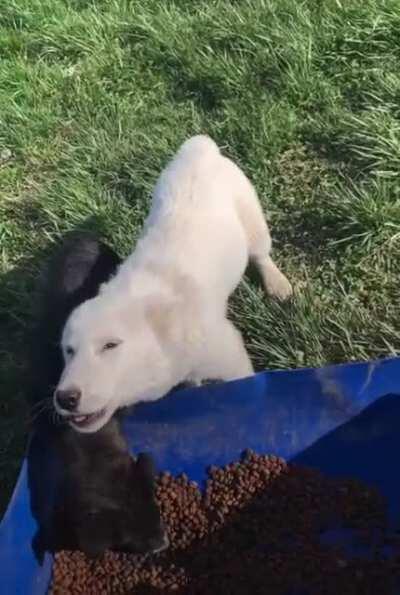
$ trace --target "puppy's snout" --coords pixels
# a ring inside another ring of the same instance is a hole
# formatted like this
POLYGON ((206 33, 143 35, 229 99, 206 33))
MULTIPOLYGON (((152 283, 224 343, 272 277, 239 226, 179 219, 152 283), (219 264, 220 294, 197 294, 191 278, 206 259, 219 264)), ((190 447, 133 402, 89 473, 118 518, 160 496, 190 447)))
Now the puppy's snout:
POLYGON ((75 411, 78 406, 81 396, 81 391, 76 388, 72 388, 64 390, 57 390, 55 394, 55 399, 59 407, 64 410, 72 412, 75 411))

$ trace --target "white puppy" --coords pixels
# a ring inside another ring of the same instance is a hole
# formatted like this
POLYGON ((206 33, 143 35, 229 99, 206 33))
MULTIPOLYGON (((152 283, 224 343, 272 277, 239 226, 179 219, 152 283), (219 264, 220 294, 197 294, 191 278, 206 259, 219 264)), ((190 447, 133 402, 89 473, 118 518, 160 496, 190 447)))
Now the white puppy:
POLYGON ((254 260, 260 270, 267 292, 281 299, 287 298, 291 293, 291 285, 270 258, 271 238, 255 190, 242 171, 230 160, 221 155, 216 144, 207 136, 195 136, 183 144, 173 160, 162 173, 154 190, 152 206, 143 234, 134 251, 120 267, 115 277, 103 286, 99 295, 78 307, 71 315, 65 327, 62 338, 65 367, 54 397, 56 410, 80 431, 93 432, 102 427, 118 408, 139 402, 159 399, 178 383, 188 380, 197 382, 209 378, 230 380, 252 375, 253 369, 240 334, 226 317, 228 298, 240 281, 249 259, 254 260))

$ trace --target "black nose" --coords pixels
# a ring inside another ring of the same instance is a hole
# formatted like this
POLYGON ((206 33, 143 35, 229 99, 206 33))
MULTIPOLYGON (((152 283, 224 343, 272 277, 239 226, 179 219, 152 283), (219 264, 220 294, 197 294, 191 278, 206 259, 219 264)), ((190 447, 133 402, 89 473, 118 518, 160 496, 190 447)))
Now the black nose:
POLYGON ((62 409, 69 411, 74 411, 77 407, 81 397, 81 391, 78 389, 72 388, 74 389, 60 390, 56 391, 55 397, 58 405, 62 409))

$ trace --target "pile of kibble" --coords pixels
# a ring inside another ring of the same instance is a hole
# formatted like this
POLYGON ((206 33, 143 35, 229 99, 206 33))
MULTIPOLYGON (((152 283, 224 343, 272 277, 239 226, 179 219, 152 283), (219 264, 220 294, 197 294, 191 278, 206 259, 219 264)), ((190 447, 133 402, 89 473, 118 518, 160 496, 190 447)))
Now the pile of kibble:
POLYGON ((382 555, 388 538, 384 503, 378 492, 356 481, 339 481, 326 478, 316 471, 288 464, 280 458, 247 452, 242 460, 222 468, 210 468, 206 491, 202 494, 197 485, 184 476, 175 478, 166 473, 159 478, 157 493, 170 541, 169 549, 152 558, 108 552, 102 560, 91 561, 79 552, 62 552, 56 555, 51 593, 55 595, 80 594, 89 595, 170 593, 208 595, 303 595, 394 595, 400 585, 400 546, 395 536, 391 535, 390 558, 382 555), (337 526, 352 528, 360 542, 370 546, 370 555, 361 557, 347 557, 344 548, 321 544, 320 533, 337 526))

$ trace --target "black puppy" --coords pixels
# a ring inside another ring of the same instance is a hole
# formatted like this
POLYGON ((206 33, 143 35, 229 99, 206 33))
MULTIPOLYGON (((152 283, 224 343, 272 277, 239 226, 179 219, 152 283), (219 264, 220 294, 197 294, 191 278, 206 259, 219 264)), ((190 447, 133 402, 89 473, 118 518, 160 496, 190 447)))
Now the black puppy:
POLYGON ((63 328, 67 319, 72 311, 83 302, 94 297, 98 293, 100 285, 113 275, 121 261, 117 254, 110 248, 89 234, 71 233, 50 260, 42 275, 40 308, 38 320, 33 336, 30 358, 30 401, 40 410, 39 403, 44 404, 52 399, 53 391, 59 380, 64 365, 62 353, 59 345, 63 328))
POLYGON ((63 361, 59 343, 62 330, 68 316, 76 306, 97 294, 100 285, 114 273, 120 261, 112 250, 89 235, 74 235, 67 240, 52 260, 44 276, 42 310, 33 340, 31 386, 30 398, 36 415, 35 426, 49 436, 50 446, 57 451, 60 478, 56 490, 54 509, 47 526, 43 529, 49 549, 79 549, 91 556, 101 555, 107 549, 127 550, 138 553, 155 552, 165 548, 168 544, 155 498, 154 488, 155 474, 151 458, 147 455, 140 455, 136 461, 130 455, 117 418, 113 418, 95 434, 79 434, 66 424, 56 424, 52 407, 52 394, 63 368, 63 361))
POLYGON ((155 501, 154 486, 155 473, 151 457, 140 453, 136 461, 129 454, 126 443, 122 438, 117 420, 112 418, 101 430, 94 434, 78 434, 72 429, 66 430, 58 441, 61 459, 65 465, 62 478, 57 491, 53 521, 52 542, 54 550, 65 549, 79 549, 91 557, 102 555, 106 549, 143 553, 156 552, 165 548, 168 544, 161 522, 159 510, 155 501))

